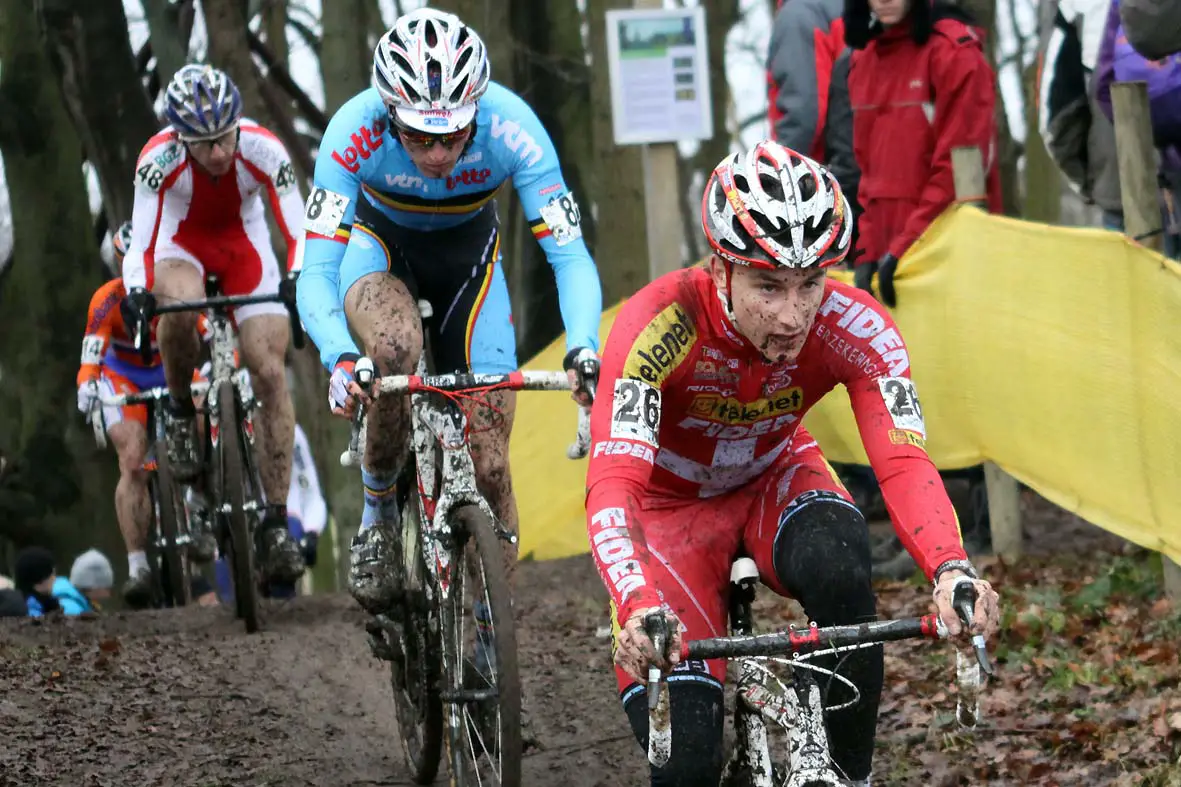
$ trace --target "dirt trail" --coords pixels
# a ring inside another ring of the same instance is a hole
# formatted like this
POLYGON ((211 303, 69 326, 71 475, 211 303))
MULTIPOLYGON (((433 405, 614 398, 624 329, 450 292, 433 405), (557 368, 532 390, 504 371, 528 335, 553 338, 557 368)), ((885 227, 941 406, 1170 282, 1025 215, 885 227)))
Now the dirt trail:
MULTIPOLYGON (((0 786, 145 787, 179 785, 197 787, 407 785, 384 666, 370 655, 364 640, 361 615, 349 597, 338 594, 265 605, 265 631, 248 637, 227 608, 114 614, 96 620, 0 621, 0 786)), ((519 566, 518 618, 524 698, 540 748, 526 755, 525 784, 570 787, 640 787, 647 784, 644 758, 631 737, 616 698, 608 641, 595 633, 606 621, 606 597, 588 556, 519 566)), ((1047 515, 1049 506, 1039 516, 1041 532, 1030 534, 1034 547, 1104 543, 1095 530, 1047 515)), ((784 619, 765 592, 763 613, 784 619)))

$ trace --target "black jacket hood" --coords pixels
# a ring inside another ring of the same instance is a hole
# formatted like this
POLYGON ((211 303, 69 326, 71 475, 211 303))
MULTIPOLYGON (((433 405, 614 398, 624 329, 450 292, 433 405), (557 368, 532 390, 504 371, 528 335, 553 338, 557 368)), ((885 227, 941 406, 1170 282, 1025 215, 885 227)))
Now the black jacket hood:
MULTIPOLYGON (((943 19, 954 19, 968 25, 976 25, 975 20, 964 9, 941 0, 914 0, 906 21, 910 26, 911 37, 919 45, 925 44, 929 39, 936 21, 943 19)), ((848 46, 855 49, 863 49, 884 30, 880 23, 872 19, 869 0, 846 0, 843 15, 845 30, 845 39, 848 46)))

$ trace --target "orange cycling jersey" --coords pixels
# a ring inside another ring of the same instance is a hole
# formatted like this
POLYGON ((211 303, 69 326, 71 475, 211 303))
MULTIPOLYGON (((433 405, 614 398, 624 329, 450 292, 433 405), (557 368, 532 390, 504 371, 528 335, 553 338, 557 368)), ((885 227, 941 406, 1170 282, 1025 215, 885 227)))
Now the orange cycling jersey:
MULTIPOLYGON (((134 338, 125 324, 120 306, 126 294, 123 278, 117 278, 103 284, 94 294, 90 302, 80 364, 76 384, 80 386, 85 383, 98 380, 104 367, 135 383, 139 390, 165 385, 156 335, 156 323, 154 319, 150 331, 151 363, 145 365, 134 345, 134 338)), ((198 319, 198 331, 203 335, 208 332, 208 323, 202 314, 198 319)))
POLYGON ((77 377, 77 385, 99 379, 101 367, 105 365, 130 378, 143 378, 149 370, 156 371, 160 365, 159 349, 157 345, 154 324, 151 330, 152 362, 145 365, 134 345, 134 339, 124 322, 120 306, 126 293, 122 278, 117 278, 107 282, 94 293, 91 300, 82 350, 81 364, 77 377))
MULTIPOLYGON (((644 521, 659 519, 659 510, 724 496, 790 464, 792 452, 811 441, 801 424, 806 411, 840 383, 846 386, 863 441, 899 537, 929 578, 945 561, 966 559, 953 507, 924 448, 925 424, 909 370, 909 354, 894 324, 869 294, 827 278, 821 305, 804 346, 794 363, 771 364, 733 328, 707 270, 695 268, 668 274, 644 288, 621 309, 603 353, 600 390, 592 415, 592 450, 587 483, 588 528, 593 554, 622 622, 635 610, 660 605, 660 597, 647 576, 650 556, 644 537, 644 521)), ((776 504, 783 504, 793 488, 791 471, 778 484, 776 504)))

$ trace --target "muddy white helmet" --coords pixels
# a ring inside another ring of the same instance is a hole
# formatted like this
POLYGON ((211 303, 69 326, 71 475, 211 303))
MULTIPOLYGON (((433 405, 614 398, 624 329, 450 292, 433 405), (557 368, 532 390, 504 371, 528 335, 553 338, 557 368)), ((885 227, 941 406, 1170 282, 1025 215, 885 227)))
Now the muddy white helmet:
POLYGON ((703 230, 713 251, 728 262, 763 268, 802 268, 833 265, 848 255, 852 233, 852 214, 848 203, 835 179, 826 168, 800 153, 768 140, 759 143, 746 152, 733 154, 720 162, 711 175, 705 189, 701 217, 703 230))
POLYGON ((379 41, 374 54, 373 83, 387 105, 393 109, 397 121, 420 132, 446 134, 466 127, 476 114, 476 103, 488 87, 490 71, 485 45, 477 34, 456 16, 436 9, 425 7, 398 18, 393 27, 379 41))
POLYGON ((207 65, 187 64, 176 72, 165 91, 165 117, 183 140, 192 141, 215 139, 238 127, 242 114, 242 101, 238 88, 225 72, 207 65))

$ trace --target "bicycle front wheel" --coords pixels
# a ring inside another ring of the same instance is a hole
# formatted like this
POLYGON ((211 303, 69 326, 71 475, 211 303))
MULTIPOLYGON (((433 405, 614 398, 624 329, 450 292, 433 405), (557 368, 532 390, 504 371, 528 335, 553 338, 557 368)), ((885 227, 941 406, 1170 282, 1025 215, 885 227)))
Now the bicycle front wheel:
POLYGON ((179 488, 172 474, 167 457, 167 444, 161 439, 156 445, 156 470, 159 496, 158 515, 158 532, 153 535, 157 543, 156 551, 159 557, 160 583, 165 605, 179 607, 187 605, 191 599, 190 592, 191 569, 185 548, 177 543, 181 523, 185 521, 186 514, 179 488))
POLYGON ((253 560, 253 547, 248 517, 245 508, 246 499, 244 482, 246 469, 243 459, 243 448, 235 388, 224 383, 218 390, 219 424, 218 452, 220 465, 219 503, 228 504, 230 511, 221 515, 228 520, 229 539, 226 539, 233 578, 235 604, 238 617, 243 620, 247 633, 256 633, 259 627, 258 593, 253 560))
MULTIPOLYGON (((422 534, 420 508, 417 494, 412 491, 402 511, 401 570, 405 592, 400 623, 394 627, 397 631, 390 644, 396 651, 389 667, 399 731, 411 779, 418 784, 432 784, 441 760, 443 721, 440 694, 441 665, 438 596, 432 592, 421 543, 422 534)), ((409 480, 412 485, 415 477, 411 474, 409 480)))
POLYGON ((456 787, 471 785, 499 785, 517 787, 521 784, 521 695, 514 619, 506 567, 506 553, 488 515, 477 506, 469 505, 456 509, 450 517, 455 542, 450 557, 449 586, 443 600, 442 633, 446 681, 443 696, 452 780, 456 787))

